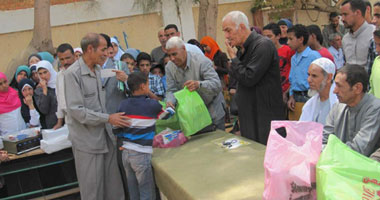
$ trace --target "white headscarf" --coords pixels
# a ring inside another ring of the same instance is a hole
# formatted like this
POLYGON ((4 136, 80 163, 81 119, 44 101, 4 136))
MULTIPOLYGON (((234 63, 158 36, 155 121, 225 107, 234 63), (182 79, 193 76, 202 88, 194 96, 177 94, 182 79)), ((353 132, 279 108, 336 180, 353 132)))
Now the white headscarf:
POLYGON ((54 70, 52 64, 49 62, 44 60, 37 62, 37 73, 41 67, 42 68, 43 68, 49 71, 51 76, 50 77, 49 81, 48 82, 48 87, 55 89, 56 87, 57 72, 54 70))
POLYGON ((75 48, 74 49, 74 53, 79 52, 82 54, 83 54, 83 52, 81 48, 79 47, 75 48))
POLYGON ((115 39, 117 38, 111 37, 111 43, 115 43, 118 47, 118 51, 116 55, 114 56, 114 60, 120 60, 121 57, 124 53, 125 52, 121 49, 119 44, 117 40, 115 39))

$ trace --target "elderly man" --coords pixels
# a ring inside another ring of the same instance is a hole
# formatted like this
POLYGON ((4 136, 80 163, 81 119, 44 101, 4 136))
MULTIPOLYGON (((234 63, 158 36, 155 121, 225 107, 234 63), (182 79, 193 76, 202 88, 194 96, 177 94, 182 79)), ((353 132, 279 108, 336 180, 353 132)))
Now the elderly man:
POLYGON ((53 129, 57 129, 61 127, 62 127, 66 113, 65 88, 64 90, 64 72, 76 61, 74 51, 71 45, 67 43, 65 43, 58 46, 57 51, 57 56, 58 56, 61 67, 60 71, 59 71, 57 76, 56 93, 58 106, 56 116, 57 114, 58 121, 57 119, 57 123, 53 128, 53 129))
POLYGON ((330 46, 328 49, 328 50, 332 55, 334 57, 334 61, 336 65, 336 68, 339 69, 344 66, 345 60, 344 62, 344 57, 342 47, 342 37, 338 33, 334 33, 329 36, 329 42, 330 46))
POLYGON ((346 59, 346 63, 352 65, 357 65, 361 66, 366 69, 367 72, 370 72, 370 68, 368 63, 371 63, 371 60, 368 60, 369 50, 370 46, 370 42, 373 37, 374 26, 371 25, 366 22, 364 16, 365 16, 366 6, 365 2, 362 0, 347 0, 342 3, 341 9, 342 19, 344 26, 350 30, 349 32, 344 35, 343 40, 343 51, 346 59))
POLYGON ((310 87, 309 91, 315 95, 311 94, 313 97, 306 102, 302 110, 302 113, 299 120, 302 121, 311 121, 318 122, 325 125, 326 118, 329 112, 332 107, 338 100, 335 94, 333 94, 333 90, 335 86, 332 81, 335 73, 335 64, 330 60, 326 58, 320 58, 312 62, 308 70, 308 82, 310 87))
POLYGON ((250 30, 247 16, 243 13, 239 11, 232 11, 225 16, 222 21, 222 26, 226 39, 227 52, 232 61, 230 74, 238 83, 236 99, 240 124, 241 136, 254 140, 263 144, 267 144, 271 121, 284 119, 284 112, 282 98, 282 90, 280 80, 279 60, 276 47, 269 39, 250 30), (239 47, 240 49, 236 54, 232 47, 239 47))
POLYGON ((91 200, 92 199, 124 199, 123 187, 116 159, 116 139, 112 132, 111 124, 120 127, 125 127, 130 125, 127 117, 122 115, 125 113, 107 114, 105 103, 105 92, 102 88, 100 76, 100 68, 99 64, 103 63, 107 55, 107 42, 103 37, 95 33, 88 33, 81 41, 81 47, 83 50, 83 56, 73 64, 64 74, 67 111, 67 122, 70 134, 69 137, 72 143, 73 152, 75 160, 76 172, 78 177, 81 199, 91 200))
POLYGON ((224 122, 225 111, 224 110, 224 98, 221 92, 222 90, 221 84, 218 76, 213 67, 213 64, 211 60, 200 54, 187 51, 185 44, 180 38, 175 36, 171 38, 167 41, 166 47, 170 60, 166 66, 166 76, 167 86, 166 101, 168 106, 175 107, 176 100, 173 93, 184 88, 185 86, 191 91, 197 91, 203 100, 209 111, 214 126, 219 129, 223 130, 225 129, 224 122))
POLYGON ((336 85, 334 92, 337 96, 339 100, 339 103, 335 104, 331 110, 327 118, 323 133, 323 143, 327 144, 329 134, 334 134, 350 147, 354 150, 366 156, 368 156, 376 150, 379 146, 380 130, 380 100, 373 96, 366 93, 368 84, 368 75, 365 70, 357 65, 346 65, 338 71, 335 80, 336 85))
POLYGON ((158 39, 161 45, 155 48, 151 51, 152 62, 155 64, 160 62, 163 57, 164 57, 166 53, 166 49, 165 47, 167 39, 165 35, 165 30, 162 28, 160 28, 158 32, 158 39))

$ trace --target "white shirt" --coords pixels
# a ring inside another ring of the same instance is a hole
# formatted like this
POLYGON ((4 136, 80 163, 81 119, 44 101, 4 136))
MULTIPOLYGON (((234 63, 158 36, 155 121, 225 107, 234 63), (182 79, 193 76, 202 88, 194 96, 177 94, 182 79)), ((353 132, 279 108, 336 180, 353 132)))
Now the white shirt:
MULTIPOLYGON (((319 94, 316 94, 306 102, 302 109, 302 113, 300 117, 299 121, 314 121, 315 111, 316 113, 316 108, 320 99, 320 98, 319 94)), ((329 97, 330 98, 325 101, 329 101, 330 105, 329 111, 330 110, 336 102, 338 102, 338 100, 336 94, 333 93, 333 91, 335 87, 335 83, 333 83, 330 89, 329 97)), ((326 116, 322 116, 325 120, 328 114, 327 112, 326 116)), ((325 124, 325 121, 324 123, 321 124, 325 124)))
POLYGON ((26 125, 23 118, 21 114, 21 105, 20 107, 10 112, 6 113, 0 114, 0 136, 7 135, 5 134, 11 133, 25 129, 26 129, 26 125))

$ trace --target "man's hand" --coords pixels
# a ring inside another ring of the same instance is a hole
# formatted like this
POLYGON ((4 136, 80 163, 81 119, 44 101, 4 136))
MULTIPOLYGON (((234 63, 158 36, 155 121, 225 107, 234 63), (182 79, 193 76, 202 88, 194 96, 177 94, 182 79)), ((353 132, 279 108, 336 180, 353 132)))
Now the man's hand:
POLYGON ((236 93, 236 89, 230 89, 229 91, 230 95, 235 95, 236 93))
POLYGON ((116 113, 109 115, 109 119, 108 122, 113 125, 119 127, 129 127, 131 125, 130 118, 126 116, 123 115, 126 113, 121 112, 120 113, 116 113))
POLYGON ((190 90, 188 91, 194 91, 198 89, 200 85, 199 81, 189 80, 185 82, 184 85, 185 86, 190 90))
POLYGON ((171 102, 167 102, 166 105, 166 107, 170 107, 174 109, 175 109, 175 107, 173 103, 171 102))
POLYGON ((118 79, 120 81, 124 82, 128 80, 128 76, 124 71, 120 70, 113 70, 111 71, 116 73, 116 79, 118 79))
POLYGON ((288 102, 287 101, 288 108, 292 111, 294 111, 295 107, 295 100, 293 96, 290 96, 288 102))
POLYGON ((57 124, 52 128, 55 130, 61 128, 63 124, 63 118, 58 118, 57 124))
POLYGON ((234 49, 233 48, 230 44, 230 43, 227 38, 225 41, 225 44, 227 48, 227 54, 229 55, 230 59, 232 59, 236 57, 236 50, 234 49))

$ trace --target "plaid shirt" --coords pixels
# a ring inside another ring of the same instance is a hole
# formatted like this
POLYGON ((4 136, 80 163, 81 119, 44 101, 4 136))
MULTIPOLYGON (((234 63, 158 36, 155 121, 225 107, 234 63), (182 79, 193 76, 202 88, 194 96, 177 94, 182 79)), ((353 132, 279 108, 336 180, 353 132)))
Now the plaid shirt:
POLYGON ((373 37, 370 41, 370 44, 368 52, 367 60, 367 64, 366 69, 368 73, 369 77, 371 74, 372 66, 375 58, 377 57, 376 47, 373 37))
POLYGON ((165 95, 165 90, 162 82, 160 77, 156 75, 149 73, 149 77, 148 75, 149 81, 149 87, 152 93, 156 94, 155 95, 164 97, 165 95))

